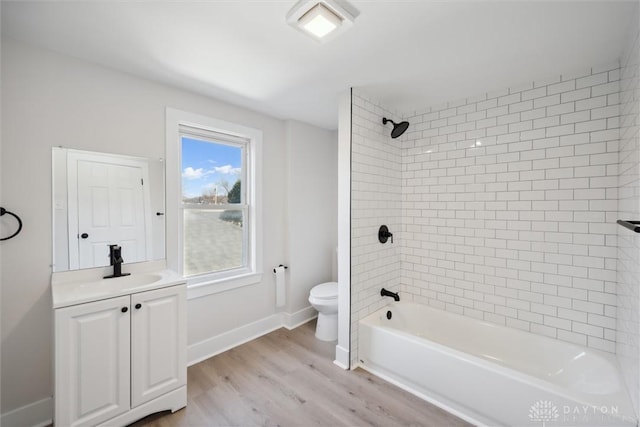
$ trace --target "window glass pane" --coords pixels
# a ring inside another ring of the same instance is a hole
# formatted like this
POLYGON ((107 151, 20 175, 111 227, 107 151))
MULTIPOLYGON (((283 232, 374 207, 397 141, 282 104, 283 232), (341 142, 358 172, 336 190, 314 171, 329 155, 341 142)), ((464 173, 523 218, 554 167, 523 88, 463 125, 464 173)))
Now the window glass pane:
POLYGON ((195 138, 182 136, 182 203, 189 203, 215 205, 215 204, 242 203, 241 184, 243 172, 243 147, 200 140, 195 138))
POLYGON ((241 210, 203 209, 184 209, 184 275, 188 276, 243 267, 244 236, 243 229, 244 218, 241 210))

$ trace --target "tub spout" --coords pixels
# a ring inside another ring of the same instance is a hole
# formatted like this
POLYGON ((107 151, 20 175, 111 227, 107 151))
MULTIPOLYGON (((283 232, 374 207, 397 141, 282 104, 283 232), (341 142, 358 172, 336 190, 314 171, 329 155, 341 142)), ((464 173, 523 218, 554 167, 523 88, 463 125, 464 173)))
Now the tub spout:
POLYGON ((382 297, 386 296, 394 298, 395 301, 400 301, 400 298, 398 293, 395 293, 382 288, 380 294, 382 297))

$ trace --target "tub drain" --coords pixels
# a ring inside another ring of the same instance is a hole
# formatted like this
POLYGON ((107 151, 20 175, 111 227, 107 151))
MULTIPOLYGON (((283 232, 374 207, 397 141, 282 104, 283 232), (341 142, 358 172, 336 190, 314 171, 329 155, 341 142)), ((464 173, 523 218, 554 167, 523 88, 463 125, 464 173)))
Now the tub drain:
POLYGON ((392 313, 389 309, 389 311, 387 311, 386 315, 387 319, 391 319, 392 317, 392 313))

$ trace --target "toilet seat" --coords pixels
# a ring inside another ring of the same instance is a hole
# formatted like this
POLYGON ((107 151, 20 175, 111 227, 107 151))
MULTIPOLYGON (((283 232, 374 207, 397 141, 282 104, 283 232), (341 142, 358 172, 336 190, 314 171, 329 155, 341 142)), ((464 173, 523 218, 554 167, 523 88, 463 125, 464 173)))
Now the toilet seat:
POLYGON ((311 289, 310 293, 310 297, 319 300, 325 300, 336 299, 338 296, 338 284, 335 282, 328 282, 317 285, 311 289))

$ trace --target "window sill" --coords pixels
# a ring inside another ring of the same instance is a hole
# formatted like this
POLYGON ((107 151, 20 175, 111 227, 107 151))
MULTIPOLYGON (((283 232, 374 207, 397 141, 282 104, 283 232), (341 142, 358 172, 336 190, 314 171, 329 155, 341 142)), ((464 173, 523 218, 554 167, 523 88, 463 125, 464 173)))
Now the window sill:
POLYGON ((231 277, 221 278, 194 282, 187 279, 187 298, 188 300, 200 298, 206 296, 224 292, 251 285, 257 284, 262 281, 262 273, 248 273, 231 277))

